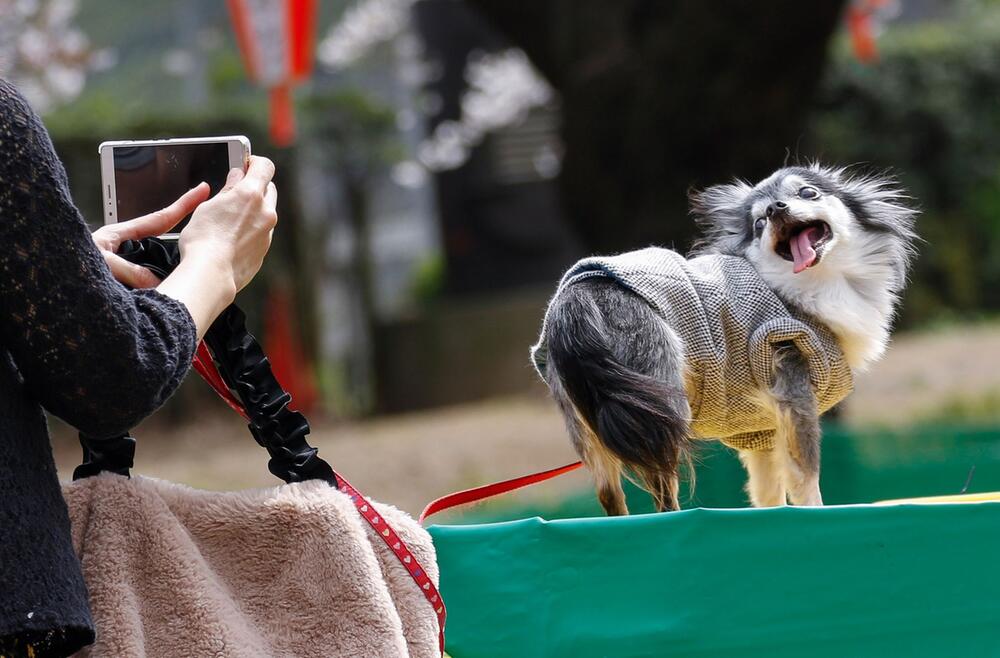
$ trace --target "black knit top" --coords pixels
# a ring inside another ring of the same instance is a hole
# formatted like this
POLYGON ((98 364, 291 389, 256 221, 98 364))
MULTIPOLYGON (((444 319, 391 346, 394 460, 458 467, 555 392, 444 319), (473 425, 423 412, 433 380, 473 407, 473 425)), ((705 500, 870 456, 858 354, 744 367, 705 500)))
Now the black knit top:
POLYGON ((129 429, 162 404, 173 392, 190 367, 197 332, 186 306, 153 290, 130 291, 114 280, 69 194, 66 175, 43 125, 12 85, 0 79, 0 656, 27 654, 29 643, 35 656, 65 656, 93 641, 94 633, 80 567, 72 547, 68 517, 55 470, 43 407, 91 436, 111 436, 129 429))

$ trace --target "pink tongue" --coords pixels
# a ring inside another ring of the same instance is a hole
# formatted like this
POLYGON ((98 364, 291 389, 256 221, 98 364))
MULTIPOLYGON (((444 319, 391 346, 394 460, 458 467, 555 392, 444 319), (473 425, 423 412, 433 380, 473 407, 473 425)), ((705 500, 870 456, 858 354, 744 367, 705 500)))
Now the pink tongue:
POLYGON ((802 231, 790 239, 790 248, 794 262, 793 272, 797 274, 805 270, 813 264, 816 258, 816 253, 812 245, 813 237, 820 229, 814 226, 802 231))

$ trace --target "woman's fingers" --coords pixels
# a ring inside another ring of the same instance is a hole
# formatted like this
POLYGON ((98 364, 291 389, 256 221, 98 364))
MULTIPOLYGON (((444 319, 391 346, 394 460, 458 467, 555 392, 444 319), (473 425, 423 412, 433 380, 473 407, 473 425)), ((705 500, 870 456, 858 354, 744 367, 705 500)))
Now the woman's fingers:
POLYGON ((210 191, 208 184, 203 182, 184 194, 168 207, 146 215, 114 225, 114 232, 118 237, 118 243, 113 246, 112 250, 117 249, 117 245, 126 240, 137 240, 148 237, 161 235, 169 231, 208 198, 210 191))
POLYGON ((273 182, 269 182, 267 185, 264 197, 264 208, 271 211, 276 211, 277 197, 277 189, 273 182))
POLYGON ((247 172, 243 180, 243 184, 249 186, 259 194, 264 195, 270 182, 273 177, 275 170, 273 162, 267 158, 259 156, 251 156, 249 166, 247 172))
POLYGON ((244 173, 242 169, 236 168, 232 168, 229 172, 225 183, 221 191, 222 192, 230 190, 243 179, 244 173))
POLYGON ((102 227, 93 233, 92 237, 116 280, 133 288, 150 288, 158 286, 161 280, 148 269, 130 262, 120 257, 115 253, 124 240, 137 240, 152 236, 157 236, 167 232, 208 198, 210 190, 206 183, 202 183, 187 192, 166 208, 135 219, 102 227))
POLYGON ((122 240, 119 235, 115 230, 115 225, 108 225, 100 228, 92 233, 92 238, 98 248, 102 251, 109 251, 113 252, 117 250, 122 240))
POLYGON ((116 280, 133 288, 152 288, 158 286, 161 281, 153 272, 146 268, 130 262, 111 252, 102 250, 102 254, 116 280))

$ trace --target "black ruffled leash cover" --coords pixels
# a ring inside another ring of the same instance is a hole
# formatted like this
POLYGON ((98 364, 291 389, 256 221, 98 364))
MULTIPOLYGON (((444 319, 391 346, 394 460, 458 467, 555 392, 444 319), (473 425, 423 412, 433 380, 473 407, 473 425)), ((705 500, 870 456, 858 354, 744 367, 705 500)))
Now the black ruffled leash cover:
MULTIPOLYGON (((251 434, 270 455, 269 472, 289 483, 320 479, 338 489, 349 497, 361 515, 407 571, 432 607, 438 620, 440 650, 444 652, 445 605, 437 588, 405 543, 378 513, 374 505, 348 482, 336 474, 331 467, 305 439, 311 428, 302 414, 289 408, 291 397, 276 379, 258 341, 247 329, 245 315, 234 303, 224 310, 207 331, 194 362, 198 371, 231 406, 248 420, 251 434)), ((94 437, 80 433, 84 462, 74 470, 73 480, 89 477, 104 471, 129 476, 134 461, 135 439, 127 433, 116 437, 94 437)), ((124 243, 117 254, 129 261, 147 267, 162 279, 172 272, 180 260, 177 242, 148 238, 124 243)))
MULTIPOLYGON (((332 468, 305 439, 310 430, 309 424, 302 414, 287 407, 292 398, 279 384, 259 343, 247 329, 245 314, 234 304, 223 311, 206 333, 205 340, 219 373, 226 385, 238 398, 249 419, 249 429, 255 440, 270 453, 268 468, 271 473, 288 483, 319 479, 336 487, 340 485, 332 468)), ((135 440, 128 434, 107 438, 93 437, 80 433, 84 456, 83 463, 74 470, 74 481, 105 471, 128 476, 134 460, 135 440)), ((180 260, 177 242, 149 238, 124 243, 118 253, 125 259, 148 268, 162 279, 172 272, 180 260)))

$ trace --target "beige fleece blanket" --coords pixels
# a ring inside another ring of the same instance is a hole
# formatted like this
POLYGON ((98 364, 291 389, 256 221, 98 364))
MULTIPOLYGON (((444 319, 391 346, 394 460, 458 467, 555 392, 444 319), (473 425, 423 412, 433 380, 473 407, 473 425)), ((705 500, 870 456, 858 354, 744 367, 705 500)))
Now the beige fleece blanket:
MULTIPOLYGON (((268 656, 439 657, 437 617, 408 573, 360 515, 346 495, 319 481, 232 493, 203 491, 150 478, 104 474, 65 485, 75 548, 80 556, 97 630, 97 643, 76 655, 92 657, 261 657, 268 656)), ((409 546, 435 584, 439 576, 430 536, 409 516, 387 505, 375 505, 409 546)))

